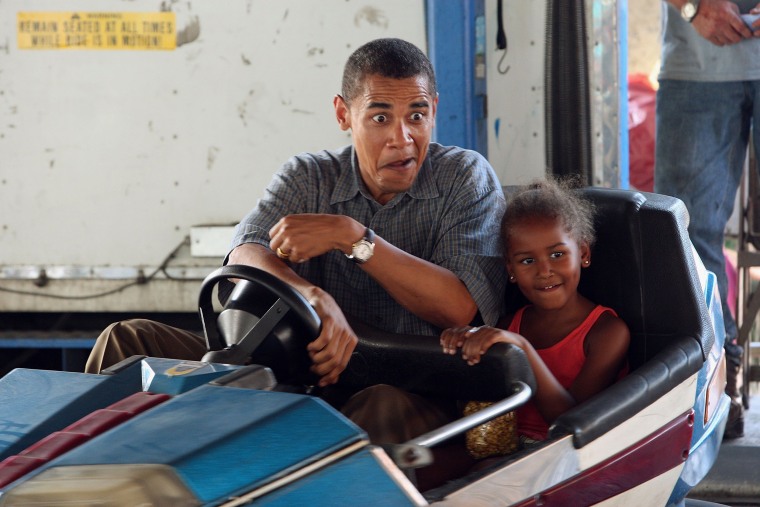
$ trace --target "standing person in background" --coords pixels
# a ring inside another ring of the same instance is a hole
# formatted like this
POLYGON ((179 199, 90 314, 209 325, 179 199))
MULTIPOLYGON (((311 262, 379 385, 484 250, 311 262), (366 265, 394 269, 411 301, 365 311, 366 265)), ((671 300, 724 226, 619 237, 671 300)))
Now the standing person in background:
POLYGON ((655 192, 675 196, 684 202, 690 214, 689 232, 692 241, 706 267, 716 275, 721 296, 726 335, 727 391, 732 401, 724 438, 743 437, 743 407, 740 390, 742 348, 736 343, 738 331, 727 301, 728 288, 723 251, 724 231, 732 213, 745 159, 750 131, 755 146, 760 146, 760 127, 751 128, 756 118, 760 118, 760 39, 760 21, 752 22, 747 15, 760 12, 756 1, 704 0, 667 0, 663 5, 662 55, 656 111, 655 192))

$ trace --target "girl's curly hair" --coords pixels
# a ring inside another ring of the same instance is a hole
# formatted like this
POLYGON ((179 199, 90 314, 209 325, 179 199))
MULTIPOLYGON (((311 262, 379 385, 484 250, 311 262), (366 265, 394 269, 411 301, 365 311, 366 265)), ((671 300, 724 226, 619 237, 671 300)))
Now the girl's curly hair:
POLYGON ((583 197, 578 190, 579 184, 577 178, 548 178, 536 180, 518 189, 509 197, 506 209, 502 219, 501 228, 505 251, 507 250, 514 225, 527 219, 540 218, 559 219, 566 230, 578 243, 586 242, 591 248, 595 241, 594 219, 595 209, 593 203, 583 197))

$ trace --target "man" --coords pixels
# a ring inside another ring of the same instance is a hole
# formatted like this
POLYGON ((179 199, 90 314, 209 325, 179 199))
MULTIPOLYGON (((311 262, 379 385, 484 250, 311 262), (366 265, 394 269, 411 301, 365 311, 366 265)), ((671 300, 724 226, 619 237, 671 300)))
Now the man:
MULTIPOLYGON (((307 346, 322 387, 335 383, 347 364, 358 339, 345 318, 347 313, 389 332, 438 335, 442 329, 476 322, 494 325, 501 311, 505 279, 499 241, 499 223, 505 204, 500 184, 488 162, 476 152, 430 143, 438 101, 434 71, 427 57, 416 46, 398 39, 378 39, 358 48, 349 58, 344 69, 342 92, 333 101, 339 128, 351 131, 353 144, 340 150, 300 154, 290 159, 274 177, 263 198, 238 226, 225 263, 250 265, 268 271, 291 285, 307 299, 322 320, 322 333, 307 346)), ((193 334, 144 319, 112 324, 100 335, 85 370, 93 373, 133 354, 199 360, 205 352, 204 340, 193 334)))
MULTIPOLYGON (((736 343, 738 332, 726 299, 728 291, 723 246, 725 226, 732 213, 745 159, 751 125, 760 117, 760 42, 760 22, 755 22, 751 29, 741 15, 757 11, 756 0, 669 0, 663 7, 663 28, 662 60, 656 103, 656 145, 655 192, 679 197, 684 202, 690 214, 689 233, 696 249, 707 268, 715 273, 721 295, 725 329, 728 385, 726 391, 733 399, 724 438, 743 436, 743 408, 738 387, 741 373, 741 349, 736 343)), ((754 127, 754 146, 760 146, 760 128, 754 127)))

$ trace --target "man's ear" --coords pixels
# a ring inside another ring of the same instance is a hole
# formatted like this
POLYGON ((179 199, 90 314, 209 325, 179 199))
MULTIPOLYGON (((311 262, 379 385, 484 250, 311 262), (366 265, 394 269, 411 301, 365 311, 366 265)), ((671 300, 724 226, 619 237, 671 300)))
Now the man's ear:
POLYGON ((432 105, 432 109, 433 125, 435 128, 435 120, 437 111, 437 107, 439 100, 439 96, 437 92, 436 95, 434 99, 432 105))
POLYGON ((345 101, 341 95, 336 95, 333 102, 337 121, 341 130, 345 131, 351 129, 350 120, 350 114, 348 106, 345 101))

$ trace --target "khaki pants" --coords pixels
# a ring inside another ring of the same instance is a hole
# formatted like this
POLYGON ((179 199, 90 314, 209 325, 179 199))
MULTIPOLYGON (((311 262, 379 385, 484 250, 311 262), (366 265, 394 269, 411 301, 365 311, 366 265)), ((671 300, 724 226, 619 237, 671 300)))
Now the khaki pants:
MULTIPOLYGON (((342 413, 367 432, 371 443, 378 445, 403 443, 439 427, 461 416, 461 412, 454 401, 427 398, 387 385, 377 385, 366 388, 352 396, 342 408, 342 413)), ((422 492, 468 473, 477 462, 467 453, 464 441, 464 436, 460 436, 433 448, 434 462, 430 465, 415 470, 410 478, 422 492)))
POLYGON ((85 373, 96 373, 134 355, 143 355, 153 357, 190 360, 200 360, 207 351, 205 341, 202 337, 194 333, 164 324, 146 319, 132 319, 118 322, 111 324, 99 335, 87 361, 85 368, 85 373))
POLYGON ((448 404, 435 400, 430 400, 388 385, 376 385, 364 389, 352 396, 342 408, 344 414, 367 432, 371 442, 378 444, 396 444, 405 442, 450 422, 456 417, 454 401, 448 404))

